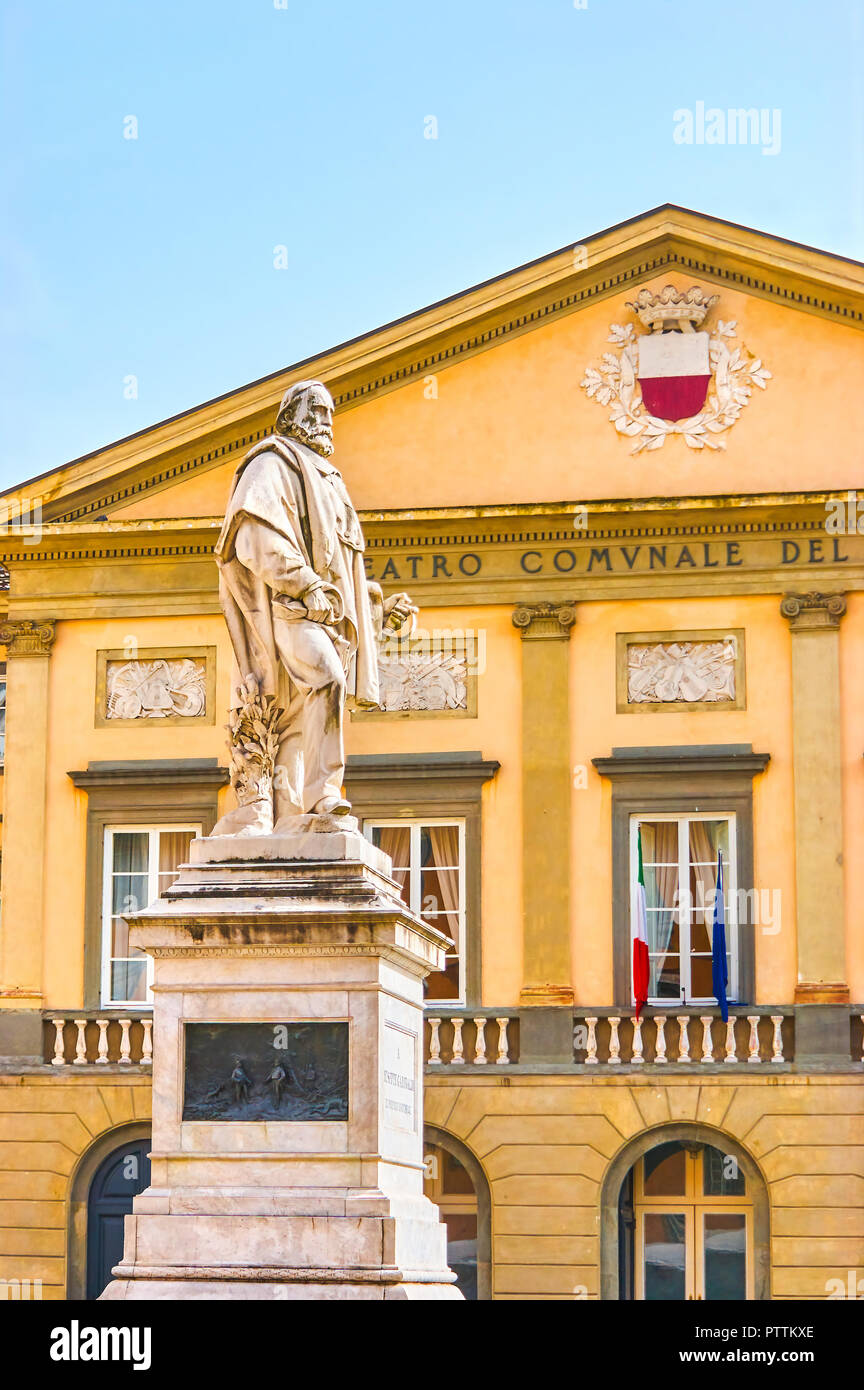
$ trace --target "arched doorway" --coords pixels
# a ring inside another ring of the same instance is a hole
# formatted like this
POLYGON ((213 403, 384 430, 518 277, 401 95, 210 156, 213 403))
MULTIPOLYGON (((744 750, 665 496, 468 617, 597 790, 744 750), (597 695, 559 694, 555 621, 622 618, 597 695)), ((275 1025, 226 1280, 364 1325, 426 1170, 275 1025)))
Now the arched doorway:
POLYGON ((123 1250, 125 1216, 132 1213, 133 1198, 150 1184, 150 1139, 129 1140, 106 1157, 98 1168, 91 1184, 88 1200, 87 1267, 86 1294, 87 1299, 97 1299, 111 1279, 111 1269, 121 1261, 123 1250))
POLYGON ((614 1162, 604 1185, 601 1219, 602 1297, 646 1301, 735 1301, 769 1298, 768 1190, 755 1162, 734 1140, 709 1126, 680 1124, 660 1128, 630 1143, 614 1162))
POLYGON ((144 1122, 134 1122, 104 1133, 83 1155, 73 1178, 69 1208, 67 1294, 70 1300, 97 1299, 111 1278, 111 1268, 118 1263, 122 1254, 124 1217, 132 1211, 132 1201, 150 1182, 150 1125, 144 1122))
POLYGON ((428 1125, 424 1129, 424 1157, 428 1168, 423 1191, 438 1207, 448 1232, 447 1252, 448 1264, 457 1276, 457 1286, 467 1300, 491 1300, 491 1200, 487 1181, 479 1162, 466 1146, 442 1129, 428 1125))

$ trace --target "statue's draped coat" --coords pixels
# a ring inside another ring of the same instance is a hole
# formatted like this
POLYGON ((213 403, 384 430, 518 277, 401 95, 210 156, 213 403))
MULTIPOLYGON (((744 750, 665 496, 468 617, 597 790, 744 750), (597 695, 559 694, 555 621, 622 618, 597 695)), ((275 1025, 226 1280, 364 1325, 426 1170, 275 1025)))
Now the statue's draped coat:
POLYGON ((285 608, 286 616, 305 617, 301 596, 310 586, 324 587, 338 617, 327 629, 334 639, 346 670, 348 703, 362 708, 378 704, 376 628, 364 566, 364 542, 359 522, 337 468, 297 440, 273 435, 252 448, 237 469, 215 554, 220 573, 220 597, 241 678, 254 673, 263 693, 277 696, 277 703, 287 710, 295 693, 279 660, 274 637, 274 604, 285 608))

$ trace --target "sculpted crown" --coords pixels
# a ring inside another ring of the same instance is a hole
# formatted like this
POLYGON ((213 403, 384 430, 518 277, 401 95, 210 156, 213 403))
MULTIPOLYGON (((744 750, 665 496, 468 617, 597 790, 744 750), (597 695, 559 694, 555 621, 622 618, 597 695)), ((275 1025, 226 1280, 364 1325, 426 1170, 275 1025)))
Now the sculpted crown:
POLYGON ((703 321, 708 311, 719 300, 717 295, 706 296, 700 288, 695 286, 684 292, 668 284, 658 295, 643 287, 633 302, 627 302, 626 306, 636 314, 643 326, 654 332, 661 332, 667 327, 673 327, 686 332, 693 332, 703 321))

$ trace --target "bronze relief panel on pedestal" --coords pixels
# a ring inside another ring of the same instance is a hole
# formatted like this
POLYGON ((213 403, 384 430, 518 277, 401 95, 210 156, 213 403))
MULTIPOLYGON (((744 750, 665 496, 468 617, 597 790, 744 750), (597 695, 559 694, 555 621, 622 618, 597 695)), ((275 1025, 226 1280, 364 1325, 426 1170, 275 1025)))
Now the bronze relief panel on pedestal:
POLYGON ((348 1117, 348 1022, 312 1022, 295 1023, 193 1023, 185 1025, 185 1058, 184 1121, 345 1121, 348 1117))

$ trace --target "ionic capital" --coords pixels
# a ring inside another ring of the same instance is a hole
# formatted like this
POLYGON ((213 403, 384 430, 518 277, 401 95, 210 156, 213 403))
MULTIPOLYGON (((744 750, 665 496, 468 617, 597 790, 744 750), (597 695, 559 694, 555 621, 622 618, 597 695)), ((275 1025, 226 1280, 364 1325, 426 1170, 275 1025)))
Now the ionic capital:
POLYGON ((552 639, 569 640, 571 630, 576 620, 576 612, 574 604, 558 604, 547 602, 517 606, 512 615, 512 623, 520 632, 523 640, 552 639))
POLYGON ((804 594, 788 594, 783 597, 780 607, 781 615, 789 621, 790 632, 836 630, 846 610, 846 596, 841 593, 828 593, 811 592, 804 594))
POLYGON ((27 619, 11 619, 0 625, 0 644, 6 645, 8 657, 13 658, 23 656, 48 656, 55 637, 56 624, 54 620, 46 619, 36 621, 27 619))

